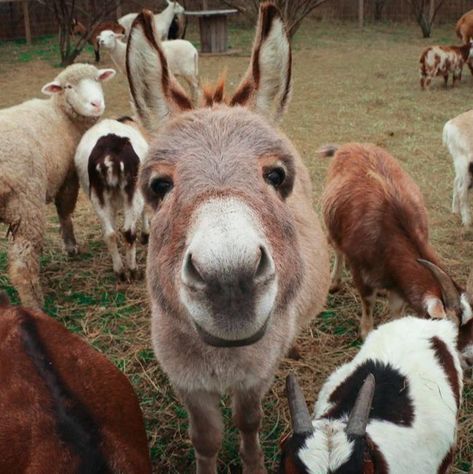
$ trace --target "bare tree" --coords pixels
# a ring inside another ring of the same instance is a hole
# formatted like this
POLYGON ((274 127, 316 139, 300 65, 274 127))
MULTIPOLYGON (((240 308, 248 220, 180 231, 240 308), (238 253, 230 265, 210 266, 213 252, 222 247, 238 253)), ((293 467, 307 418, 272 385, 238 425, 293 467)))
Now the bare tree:
POLYGON ((416 20, 420 27, 424 38, 429 38, 431 35, 433 24, 438 13, 441 7, 445 0, 408 0, 413 10, 416 20))
POLYGON ((112 12, 116 10, 119 4, 119 0, 114 0, 110 2, 100 1, 101 8, 97 8, 95 0, 83 0, 82 2, 74 0, 36 0, 40 3, 48 8, 54 13, 59 29, 58 37, 61 62, 61 66, 71 65, 83 49, 92 35, 96 26, 112 12), (72 27, 73 21, 79 13, 86 19, 84 23, 84 29, 80 36, 72 37, 72 27))
POLYGON ((374 0, 374 21, 378 21, 382 20, 382 16, 384 8, 389 1, 390 0, 374 0))
MULTIPOLYGON (((284 17, 286 23, 288 34, 292 38, 300 26, 304 18, 316 8, 329 0, 275 0, 274 2, 278 6, 284 17)), ((258 15, 260 0, 221 0, 228 6, 236 9, 254 22, 258 15)))

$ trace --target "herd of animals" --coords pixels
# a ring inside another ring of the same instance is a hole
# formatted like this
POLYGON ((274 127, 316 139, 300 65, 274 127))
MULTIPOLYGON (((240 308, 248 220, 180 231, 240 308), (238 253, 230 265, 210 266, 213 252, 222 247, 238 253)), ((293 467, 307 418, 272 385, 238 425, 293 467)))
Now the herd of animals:
MULTIPOLYGON (((156 18, 148 9, 134 16, 121 33, 108 28, 97 33, 98 47, 105 46, 109 34, 127 36, 117 66, 127 77, 135 116, 99 121, 105 106, 102 83, 114 77, 116 71, 85 64, 70 65, 42 89, 49 100, 34 99, 0 111, 0 221, 9 226, 9 276, 24 306, 12 307, 5 295, 0 295, 0 471, 7 473, 146 473, 152 471, 142 413, 130 382, 107 359, 40 310, 43 304, 39 264, 45 228, 46 204, 55 201, 66 251, 72 255, 78 252, 71 219, 80 185, 96 210, 117 278, 131 280, 137 276, 136 245, 138 222, 142 220, 142 241, 148 244, 146 280, 152 309, 151 336, 156 356, 189 416, 189 430, 198 474, 215 474, 224 431, 219 406, 220 395, 231 393, 234 423, 240 432, 240 454, 244 474, 266 473, 259 437, 263 397, 271 385, 280 361, 289 351, 298 333, 323 309, 329 290, 339 287, 344 261, 350 269, 362 302, 361 335, 365 342, 354 359, 335 370, 321 388, 312 417, 294 374, 287 377, 287 394, 293 433, 281 442, 280 474, 360 473, 427 474, 448 472, 454 459, 458 415, 462 400, 463 372, 473 366, 473 275, 464 288, 451 278, 428 239, 427 211, 419 187, 390 154, 377 146, 357 143, 322 148, 319 154, 332 158, 322 199, 325 225, 337 258, 330 278, 328 242, 313 208, 310 175, 290 140, 276 127, 290 100, 292 76, 291 51, 281 14, 272 2, 261 3, 252 56, 248 70, 233 95, 226 97, 223 82, 188 94, 177 81, 156 18), (374 329, 373 308, 378 294, 387 294, 392 320, 374 329), (122 210, 125 264, 120 256, 117 214, 122 210), (403 317, 406 305, 415 315, 403 317)), ((443 140, 453 156, 456 172, 452 210, 460 213, 465 226, 472 224, 467 202, 473 171, 473 111, 446 122, 443 140)))

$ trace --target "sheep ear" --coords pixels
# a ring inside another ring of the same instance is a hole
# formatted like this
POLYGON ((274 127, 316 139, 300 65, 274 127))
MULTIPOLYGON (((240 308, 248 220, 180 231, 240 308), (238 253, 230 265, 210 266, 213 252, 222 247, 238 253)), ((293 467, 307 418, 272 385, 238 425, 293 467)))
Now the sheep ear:
POLYGON ((148 10, 143 10, 134 20, 128 40, 126 59, 127 74, 133 103, 137 114, 148 131, 155 131, 159 123, 173 115, 186 110, 192 109, 192 103, 184 91, 171 74, 159 38, 155 31, 155 24, 153 13, 148 10))
POLYGON ((99 72, 98 79, 100 81, 108 81, 108 80, 113 78, 116 74, 116 71, 113 69, 99 69, 98 74, 99 72))
POLYGON ((284 113, 290 98, 291 88, 291 50, 283 19, 277 7, 272 2, 265 2, 261 4, 250 66, 245 77, 240 84, 231 101, 231 105, 245 105, 251 107, 257 112, 271 119, 278 120, 284 113))
POLYGON ((53 81, 51 82, 46 84, 42 87, 41 92, 46 95, 52 95, 63 91, 63 87, 61 85, 58 81, 53 81))

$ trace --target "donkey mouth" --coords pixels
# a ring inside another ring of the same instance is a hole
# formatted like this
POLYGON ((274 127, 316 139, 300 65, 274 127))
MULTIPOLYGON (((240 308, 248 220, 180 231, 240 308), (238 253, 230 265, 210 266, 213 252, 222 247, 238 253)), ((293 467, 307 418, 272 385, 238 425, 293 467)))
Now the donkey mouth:
POLYGON ((201 327, 199 324, 195 323, 195 326, 199 335, 203 341, 207 344, 215 347, 228 348, 235 347, 239 347, 251 345, 257 342, 264 336, 266 332, 269 319, 269 316, 259 330, 252 335, 246 338, 240 339, 225 339, 211 334, 201 327))

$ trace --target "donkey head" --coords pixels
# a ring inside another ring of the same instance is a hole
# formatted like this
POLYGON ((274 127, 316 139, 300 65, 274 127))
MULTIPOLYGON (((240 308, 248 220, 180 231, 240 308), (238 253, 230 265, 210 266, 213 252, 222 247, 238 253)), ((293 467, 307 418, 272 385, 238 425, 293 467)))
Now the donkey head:
POLYGON ((298 287, 302 265, 298 246, 294 219, 287 202, 295 182, 295 152, 289 142, 270 123, 282 114, 290 95, 291 53, 283 22, 277 8, 269 2, 261 6, 256 38, 249 70, 234 95, 225 103, 222 89, 207 97, 206 106, 194 110, 190 99, 172 76, 155 31, 152 13, 144 10, 133 23, 127 50, 127 70, 131 93, 136 111, 146 129, 155 136, 140 176, 140 184, 147 203, 154 209, 148 259, 148 285, 155 307, 186 318, 206 343, 224 347, 248 345, 262 338, 272 318, 288 305, 298 287))

